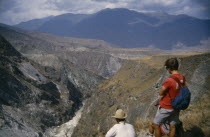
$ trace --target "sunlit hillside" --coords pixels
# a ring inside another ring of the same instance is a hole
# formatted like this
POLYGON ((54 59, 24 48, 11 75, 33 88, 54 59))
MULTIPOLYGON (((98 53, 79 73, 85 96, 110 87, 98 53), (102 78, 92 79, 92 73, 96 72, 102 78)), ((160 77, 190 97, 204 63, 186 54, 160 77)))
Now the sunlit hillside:
POLYGON ((125 62, 113 78, 105 81, 100 84, 96 93, 89 99, 79 124, 74 133, 74 136, 82 136, 86 135, 91 136, 103 136, 114 123, 111 117, 115 112, 117 108, 122 108, 128 113, 128 117, 127 121, 134 125, 140 137, 144 135, 145 131, 148 127, 148 123, 154 116, 156 109, 154 106, 154 102, 157 98, 159 89, 164 79, 169 76, 163 66, 165 60, 171 57, 177 57, 181 63, 180 68, 180 72, 186 76, 187 82, 192 94, 191 104, 189 108, 181 113, 181 120, 183 121, 186 135, 201 134, 209 135, 208 115, 209 111, 204 109, 209 107, 209 84, 210 71, 209 73, 210 66, 209 53, 204 54, 190 53, 191 54, 158 55, 141 59, 131 60, 125 62))

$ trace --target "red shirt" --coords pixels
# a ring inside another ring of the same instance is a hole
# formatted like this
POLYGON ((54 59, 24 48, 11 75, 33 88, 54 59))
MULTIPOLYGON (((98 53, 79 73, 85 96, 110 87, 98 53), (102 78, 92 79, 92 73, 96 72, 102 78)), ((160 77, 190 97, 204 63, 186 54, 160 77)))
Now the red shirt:
MULTIPOLYGON (((178 96, 180 92, 180 88, 178 83, 173 79, 169 77, 170 78, 168 78, 162 83, 162 87, 163 86, 168 89, 167 93, 166 94, 160 101, 160 105, 162 108, 169 109, 173 109, 172 106, 171 100, 174 100, 176 96, 178 96)), ((179 74, 173 74, 173 76, 177 77, 180 81, 180 83, 185 83, 185 77, 183 75, 179 74)))

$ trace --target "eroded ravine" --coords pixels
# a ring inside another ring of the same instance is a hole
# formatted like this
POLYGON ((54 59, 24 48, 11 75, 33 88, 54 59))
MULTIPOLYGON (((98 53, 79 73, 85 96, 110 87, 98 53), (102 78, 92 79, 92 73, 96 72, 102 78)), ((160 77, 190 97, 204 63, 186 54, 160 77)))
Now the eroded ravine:
POLYGON ((82 112, 84 108, 85 103, 84 102, 80 109, 76 112, 74 117, 70 120, 67 122, 61 125, 54 128, 50 129, 46 131, 46 136, 49 137, 71 137, 71 136, 73 133, 74 129, 77 125, 81 117, 82 113, 82 112))

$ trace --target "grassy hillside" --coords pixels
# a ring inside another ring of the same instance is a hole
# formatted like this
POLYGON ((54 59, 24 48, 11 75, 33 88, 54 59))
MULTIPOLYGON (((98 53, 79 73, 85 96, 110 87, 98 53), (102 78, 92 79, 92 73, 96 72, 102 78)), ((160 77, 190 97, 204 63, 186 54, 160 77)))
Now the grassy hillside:
POLYGON ((163 67, 164 61, 168 58, 173 57, 177 57, 181 63, 180 68, 180 72, 185 75, 190 89, 192 93, 192 102, 189 109, 181 113, 181 118, 184 123, 185 129, 189 131, 185 133, 191 134, 195 131, 200 134, 201 132, 206 135, 208 135, 209 123, 208 125, 209 101, 209 97, 210 89, 208 85, 209 81, 210 73, 209 71, 210 67, 209 53, 205 54, 193 54, 167 55, 159 55, 145 58, 141 59, 131 60, 124 62, 121 68, 115 76, 99 85, 97 93, 88 100, 85 107, 82 118, 77 128, 76 128, 73 136, 77 137, 90 136, 90 137, 95 136, 103 136, 114 123, 115 121, 110 117, 115 113, 116 109, 121 108, 125 110, 128 114, 127 121, 135 126, 137 132, 139 132, 139 136, 143 137, 142 136, 141 131, 147 129, 149 120, 152 120, 157 109, 152 105, 157 98, 157 97, 160 86, 164 79, 169 76, 166 71, 163 67), (195 128, 197 130, 191 130, 195 128))

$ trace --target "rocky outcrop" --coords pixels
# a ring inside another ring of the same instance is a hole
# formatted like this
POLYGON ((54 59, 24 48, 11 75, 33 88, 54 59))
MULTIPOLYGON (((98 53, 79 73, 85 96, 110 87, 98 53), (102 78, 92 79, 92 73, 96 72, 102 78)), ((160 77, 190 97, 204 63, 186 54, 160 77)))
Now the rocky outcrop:
POLYGON ((122 59, 114 57, 110 55, 109 54, 92 51, 80 51, 76 52, 68 52, 57 55, 61 58, 63 58, 73 62, 77 67, 82 67, 92 71, 95 73, 107 78, 108 78, 114 75, 120 68, 123 61, 122 59))
POLYGON ((89 71, 82 68, 78 68, 68 61, 64 62, 61 60, 61 65, 59 68, 48 65, 49 66, 41 66, 33 61, 26 58, 13 48, 11 44, 7 42, 4 38, 0 36, 0 83, 0 136, 15 136, 20 137, 43 136, 46 129, 59 125, 68 121, 72 118, 81 105, 84 98, 86 98, 92 94, 93 90, 103 78, 89 71))

